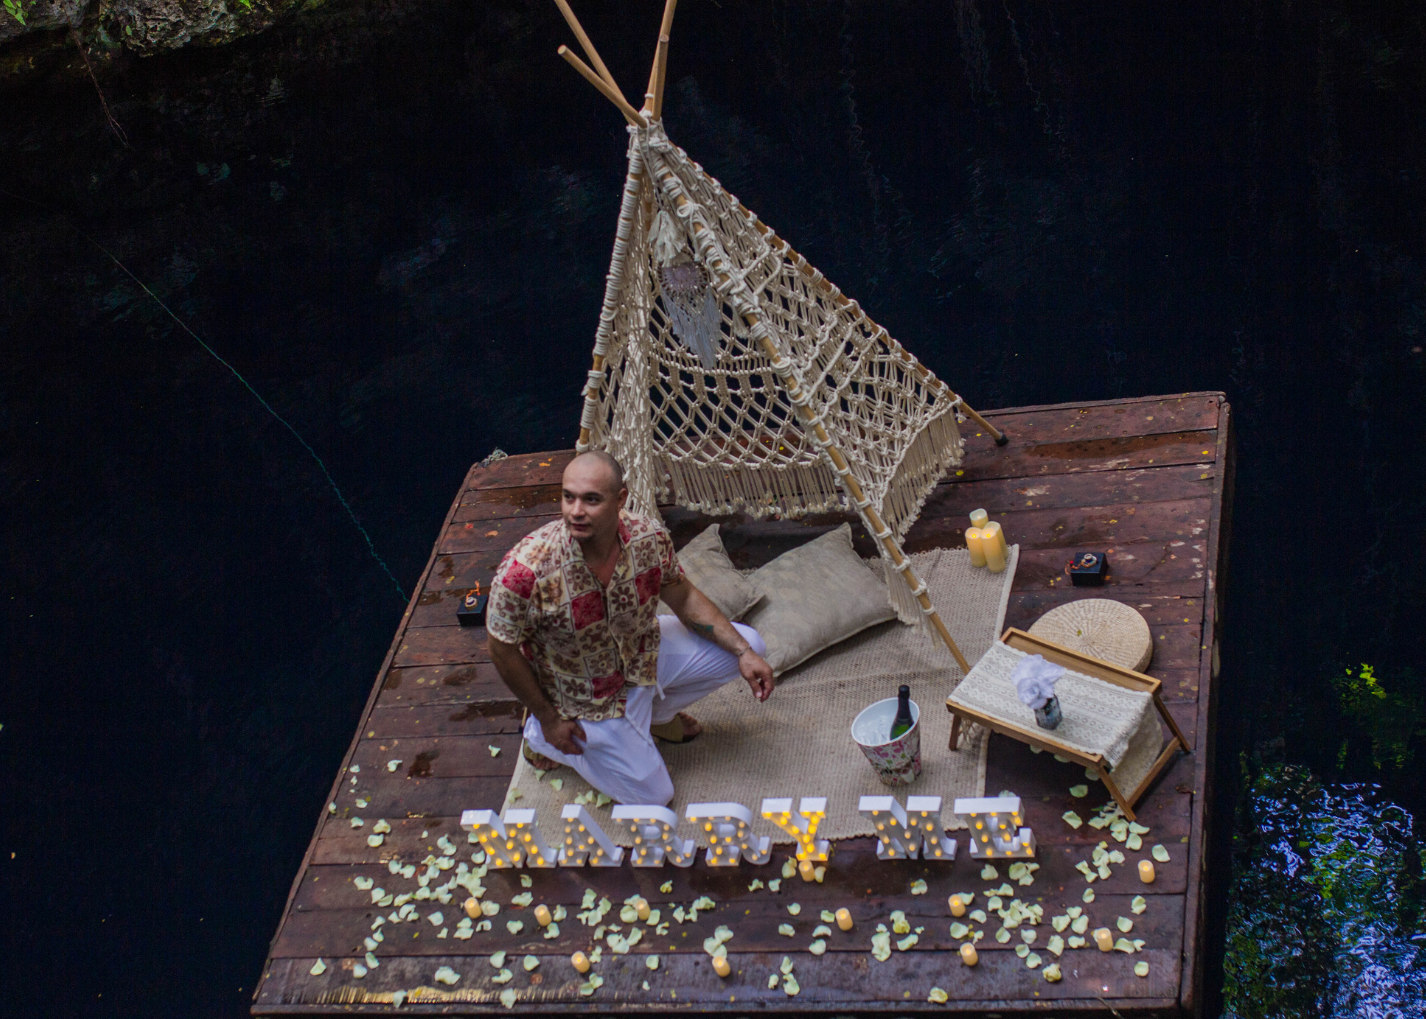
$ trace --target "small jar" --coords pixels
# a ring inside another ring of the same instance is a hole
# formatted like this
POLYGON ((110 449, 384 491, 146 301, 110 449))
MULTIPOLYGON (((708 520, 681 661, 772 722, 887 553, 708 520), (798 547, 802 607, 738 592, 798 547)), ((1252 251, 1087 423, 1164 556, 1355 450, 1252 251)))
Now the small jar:
POLYGON ((1062 721, 1062 715, 1057 695, 1046 700, 1042 706, 1034 709, 1036 721, 1040 727, 1051 730, 1056 728, 1062 721))

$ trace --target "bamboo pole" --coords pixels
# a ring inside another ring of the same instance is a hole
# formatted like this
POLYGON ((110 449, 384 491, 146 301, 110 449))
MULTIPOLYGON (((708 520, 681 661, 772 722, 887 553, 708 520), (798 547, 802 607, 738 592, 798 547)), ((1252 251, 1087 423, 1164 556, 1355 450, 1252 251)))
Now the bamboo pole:
POLYGON ((646 97, 646 108, 651 111, 653 119, 661 118, 668 46, 677 0, 666 0, 659 36, 655 59, 650 76, 649 93, 646 97))
MULTIPOLYGON (((870 505, 858 480, 851 472, 849 462, 803 399, 799 386, 790 373, 784 375, 779 373, 804 426, 810 428, 818 445, 830 461, 834 471, 872 534, 881 544, 897 571, 902 574, 909 588, 913 590, 922 585, 891 530, 885 523, 876 509, 870 505)), ((926 591, 922 590, 917 596, 917 600, 937 634, 953 655, 963 674, 968 674, 970 667, 933 606, 926 591)), ((782 357, 770 338, 765 336, 761 341, 766 355, 774 364, 782 357)), ((696 236, 708 229, 700 220, 692 218, 689 225, 696 236)), ((743 314, 750 329, 760 321, 756 314, 743 314)), ((673 198, 680 208, 689 202, 684 195, 675 193, 673 198)), ((725 283, 731 278, 725 273, 719 272, 720 281, 725 283)), ((672 173, 666 170, 658 176, 664 181, 672 173)))
MULTIPOLYGON (((825 277, 815 276, 810 264, 783 239, 734 198, 734 204, 741 214, 752 220, 754 227, 781 253, 795 262, 802 274, 815 281, 818 287, 833 298, 838 307, 846 307, 854 302, 843 294, 825 277)), ((1010 438, 961 399, 961 408, 966 415, 991 435, 997 445, 1005 446, 1010 438)), ((935 380, 939 387, 954 397, 955 395, 943 381, 938 379, 907 351, 902 349, 902 359, 908 362, 924 381, 935 380)))
POLYGON ((557 51, 558 55, 562 57, 614 104, 618 107, 630 123, 639 127, 647 126, 641 114, 632 107, 617 90, 609 85, 565 45, 561 45, 557 51))
POLYGON ((599 75, 625 105, 629 105, 615 81, 610 73, 566 0, 554 0, 599 75))

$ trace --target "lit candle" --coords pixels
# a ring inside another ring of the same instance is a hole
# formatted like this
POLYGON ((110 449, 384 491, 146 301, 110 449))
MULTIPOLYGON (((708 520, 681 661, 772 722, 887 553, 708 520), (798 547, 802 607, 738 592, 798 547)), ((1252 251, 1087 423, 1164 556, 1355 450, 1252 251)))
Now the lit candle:
POLYGON ((999 523, 992 521, 982 530, 982 551, 986 561, 987 568, 993 573, 1003 572, 1006 568, 1007 562, 1007 547, 999 523))
POLYGON ((1093 931, 1093 936, 1100 951, 1107 953, 1112 951, 1114 942, 1111 933, 1108 928, 1100 928, 1093 931))
POLYGON ((987 511, 983 508, 974 510, 968 515, 972 525, 977 528, 985 528, 989 520, 987 511))
POLYGON ((965 533, 966 543, 970 554, 971 566, 976 567, 984 567, 987 563, 983 550, 983 531, 977 527, 969 527, 965 533))
POLYGON ((1140 881, 1146 884, 1150 884, 1154 882, 1156 877, 1155 869, 1153 863, 1149 860, 1141 860, 1138 864, 1138 870, 1140 881))
POLYGON ((803 860, 798 863, 798 872, 804 881, 810 882, 815 880, 815 869, 811 860, 803 860))
POLYGON ((959 953, 963 963, 967 966, 975 966, 978 962, 978 953, 973 943, 967 941, 960 946, 959 953))
POLYGON ((640 898, 634 903, 637 916, 640 921, 644 921, 648 920, 651 910, 650 905, 646 899, 640 898))
POLYGON ((469 917, 473 919, 478 919, 482 917, 481 903, 473 896, 466 899, 463 905, 464 910, 469 917))
POLYGON ((716 955, 713 959, 713 967, 718 976, 726 978, 731 972, 731 967, 726 957, 716 955))
POLYGON ((966 914, 966 907, 959 895, 951 895, 948 901, 951 914, 956 917, 960 917, 966 914))
POLYGON ((576 971, 582 974, 587 973, 591 967, 588 959, 584 952, 580 951, 575 951, 571 957, 571 962, 576 971))
POLYGON ((837 924, 840 929, 847 932, 853 928, 853 919, 848 909, 844 907, 838 909, 835 915, 837 924))
POLYGON ((536 905, 534 912, 535 919, 539 926, 544 927, 548 926, 552 920, 551 912, 545 904, 536 905))

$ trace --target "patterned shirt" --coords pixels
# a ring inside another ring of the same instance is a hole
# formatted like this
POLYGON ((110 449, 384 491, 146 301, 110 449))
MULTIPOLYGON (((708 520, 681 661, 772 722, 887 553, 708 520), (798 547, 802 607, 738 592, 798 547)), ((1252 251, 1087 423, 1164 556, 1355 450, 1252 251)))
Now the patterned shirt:
POLYGON ((618 534, 620 553, 608 586, 601 585, 585 562, 580 544, 572 537, 562 519, 543 526, 519 541, 503 559, 492 582, 487 612, 487 633, 505 643, 518 645, 534 667, 542 689, 562 717, 592 721, 623 717, 627 685, 647 686, 656 684, 660 632, 656 616, 661 588, 684 578, 670 536, 659 522, 620 511, 618 534))

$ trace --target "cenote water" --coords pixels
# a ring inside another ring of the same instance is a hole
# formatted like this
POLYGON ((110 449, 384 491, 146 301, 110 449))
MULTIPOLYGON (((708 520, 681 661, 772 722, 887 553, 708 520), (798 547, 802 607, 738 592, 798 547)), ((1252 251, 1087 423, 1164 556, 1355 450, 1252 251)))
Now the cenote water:
MULTIPOLYGON (((0 89, 0 338, 0 455, 4 684, 0 699, 6 1014, 234 1016, 244 1014, 291 881, 384 653, 464 470, 497 447, 514 452, 571 447, 623 179, 625 134, 617 114, 553 53, 568 35, 549 1, 330 3, 241 42, 100 66, 98 78, 128 146, 108 130, 92 83, 55 64, 0 89), (115 255, 212 349, 205 349, 80 231, 115 255)), ((681 144, 978 408, 1222 389, 1232 402, 1239 458, 1222 662, 1211 863, 1207 1014, 1255 1018, 1420 1016, 1426 1008, 1422 819, 1426 762, 1426 540, 1426 6, 1377 0, 1250 0, 1229 4, 683 0, 674 33, 665 119, 681 144)), ((642 89, 659 2, 578 5, 611 68, 631 93, 642 89)))

